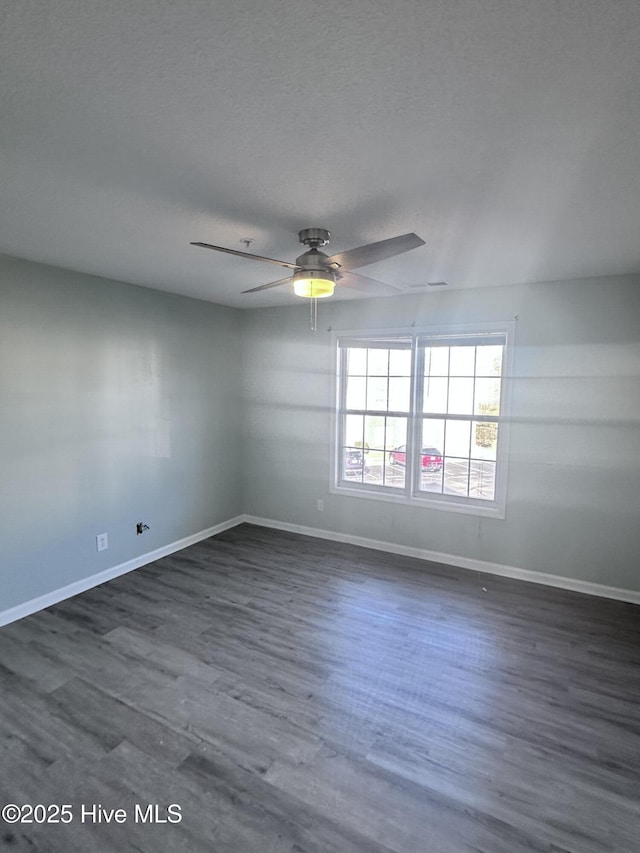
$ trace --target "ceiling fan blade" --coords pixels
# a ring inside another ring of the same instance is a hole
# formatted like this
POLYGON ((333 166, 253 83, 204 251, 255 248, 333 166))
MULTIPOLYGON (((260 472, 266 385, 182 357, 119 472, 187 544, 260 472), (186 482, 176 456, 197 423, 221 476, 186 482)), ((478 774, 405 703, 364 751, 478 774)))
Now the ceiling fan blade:
POLYGON ((425 244, 423 240, 414 233, 410 233, 372 243, 337 254, 328 258, 327 262, 332 268, 345 271, 371 264, 411 250, 425 244))
POLYGON ((192 242, 191 245, 234 255, 254 260, 268 262, 285 268, 294 269, 298 269, 297 264, 282 261, 264 256, 258 255, 201 242, 192 242))
POLYGON ((250 293, 257 292, 279 286, 289 283, 292 280, 290 276, 282 279, 272 282, 255 287, 241 292, 244 293, 250 293))
POLYGON ((371 295, 387 296, 403 292, 401 288, 380 281, 357 273, 341 271, 338 275, 337 286, 342 286, 363 291, 371 295))

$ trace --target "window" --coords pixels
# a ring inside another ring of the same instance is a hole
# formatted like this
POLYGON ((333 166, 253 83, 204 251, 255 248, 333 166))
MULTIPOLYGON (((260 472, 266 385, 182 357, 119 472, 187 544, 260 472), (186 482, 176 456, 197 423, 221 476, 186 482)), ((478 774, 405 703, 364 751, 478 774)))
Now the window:
POLYGON ((504 517, 506 460, 507 342, 512 329, 504 326, 497 328, 413 331, 409 334, 338 336, 336 445, 334 490, 368 497, 428 505, 456 511, 504 517))

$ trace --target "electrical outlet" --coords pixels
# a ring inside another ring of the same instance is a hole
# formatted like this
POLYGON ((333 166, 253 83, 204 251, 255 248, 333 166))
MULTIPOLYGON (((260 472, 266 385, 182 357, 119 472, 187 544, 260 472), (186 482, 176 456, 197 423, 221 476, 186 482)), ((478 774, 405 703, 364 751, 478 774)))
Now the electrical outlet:
POLYGON ((103 533, 96 536, 96 547, 98 552, 108 549, 108 533, 103 533))
POLYGON ((324 509, 324 502, 322 499, 318 499, 317 502, 317 511, 322 512, 324 509))

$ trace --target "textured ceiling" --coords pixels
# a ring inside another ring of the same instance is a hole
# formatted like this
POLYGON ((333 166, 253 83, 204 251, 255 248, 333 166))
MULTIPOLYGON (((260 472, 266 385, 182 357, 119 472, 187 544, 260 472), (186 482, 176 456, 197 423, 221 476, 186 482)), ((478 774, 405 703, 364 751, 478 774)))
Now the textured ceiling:
POLYGON ((330 253, 414 230, 427 245, 362 272, 405 287, 443 278, 456 288, 640 272, 640 2, 629 0, 315 0, 0 0, 0 252, 239 307, 297 303, 288 287, 242 296, 241 290, 281 277, 277 268, 188 246, 190 241, 205 241, 243 250, 242 238, 254 239, 251 251, 289 261, 299 254, 298 229, 319 226, 332 230, 330 253))

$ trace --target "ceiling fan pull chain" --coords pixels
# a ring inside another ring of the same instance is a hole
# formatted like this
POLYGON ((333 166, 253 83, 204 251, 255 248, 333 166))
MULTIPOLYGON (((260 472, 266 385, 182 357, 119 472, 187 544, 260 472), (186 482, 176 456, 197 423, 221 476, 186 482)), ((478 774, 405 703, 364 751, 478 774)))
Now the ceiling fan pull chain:
POLYGON ((317 298, 310 298, 310 330, 314 332, 317 330, 317 298))

